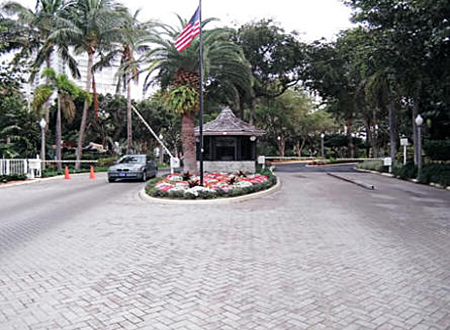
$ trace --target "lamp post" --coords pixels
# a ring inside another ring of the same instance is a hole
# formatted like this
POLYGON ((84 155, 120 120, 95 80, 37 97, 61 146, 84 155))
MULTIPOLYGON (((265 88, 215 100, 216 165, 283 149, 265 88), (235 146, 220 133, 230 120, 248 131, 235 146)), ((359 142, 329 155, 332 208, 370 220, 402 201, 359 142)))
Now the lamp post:
MULTIPOLYGON (((159 163, 162 164, 163 164, 164 158, 164 149, 161 144, 159 156, 159 163)), ((160 133, 158 137, 160 140, 161 142, 163 139, 163 135, 160 133)))
POLYGON ((47 123, 46 122, 44 118, 42 118, 39 123, 39 124, 41 128, 41 156, 40 154, 41 160, 41 167, 43 171, 45 168, 45 128, 47 123))
POLYGON ((321 154, 322 158, 325 158, 324 153, 324 140, 325 134, 323 133, 322 132, 320 136, 321 138, 321 154))
POLYGON ((422 167, 422 150, 421 131, 421 126, 423 123, 423 119, 420 114, 415 118, 415 122, 417 126, 418 135, 417 148, 417 154, 418 152, 417 159, 417 164, 419 172, 419 174, 422 167))

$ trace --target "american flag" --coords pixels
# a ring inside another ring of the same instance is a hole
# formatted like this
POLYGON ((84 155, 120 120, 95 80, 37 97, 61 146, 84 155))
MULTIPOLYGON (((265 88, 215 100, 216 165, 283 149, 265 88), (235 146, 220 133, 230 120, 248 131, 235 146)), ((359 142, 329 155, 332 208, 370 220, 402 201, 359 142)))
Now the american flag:
POLYGON ((200 34, 200 7, 198 7, 196 11, 184 29, 178 37, 175 43, 175 48, 180 52, 186 48, 190 46, 191 42, 194 38, 196 36, 200 34))

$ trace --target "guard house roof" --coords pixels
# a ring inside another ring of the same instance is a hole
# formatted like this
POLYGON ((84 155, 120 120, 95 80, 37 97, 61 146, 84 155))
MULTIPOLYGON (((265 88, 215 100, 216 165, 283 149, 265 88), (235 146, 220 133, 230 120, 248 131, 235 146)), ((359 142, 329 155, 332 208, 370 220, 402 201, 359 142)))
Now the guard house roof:
MULTIPOLYGON (((247 123, 244 121, 236 117, 233 112, 229 107, 224 107, 216 119, 207 123, 203 124, 203 135, 210 136, 226 135, 239 136, 261 136, 265 134, 265 131, 247 123)), ((199 134, 199 127, 195 127, 195 135, 198 136, 199 134)))

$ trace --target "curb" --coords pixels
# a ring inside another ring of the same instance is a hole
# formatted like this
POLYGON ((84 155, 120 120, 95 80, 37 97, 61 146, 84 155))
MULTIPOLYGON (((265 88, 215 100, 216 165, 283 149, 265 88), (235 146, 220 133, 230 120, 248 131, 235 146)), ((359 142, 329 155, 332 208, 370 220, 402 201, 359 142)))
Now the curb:
POLYGON ((328 175, 341 180, 354 184, 369 190, 375 190, 375 186, 373 185, 368 184, 351 179, 332 173, 327 173, 327 175, 328 175))
POLYGON ((279 177, 277 177, 277 182, 275 185, 268 189, 247 195, 234 197, 211 199, 185 200, 169 199, 165 199, 152 197, 146 194, 145 187, 139 191, 139 197, 145 201, 157 204, 161 204, 165 205, 169 204, 174 205, 174 204, 183 205, 194 205, 217 204, 222 204, 226 203, 230 204, 234 203, 238 203, 250 200, 264 197, 272 194, 281 190, 282 185, 281 181, 279 177))
MULTIPOLYGON (((59 179, 64 179, 64 175, 57 175, 59 176, 55 176, 46 178, 39 178, 23 180, 24 181, 8 184, 0 184, 0 189, 8 187, 12 187, 17 186, 31 184, 48 181, 59 179)), ((79 173, 69 174, 72 176, 89 175, 89 171, 84 173, 79 173)), ((101 172, 99 173, 103 173, 105 172, 101 172)))
POLYGON ((355 170, 358 171, 363 172, 380 175, 400 180, 423 185, 428 186, 442 190, 449 190, 450 192, 450 186, 445 187, 439 184, 435 183, 432 182, 428 184, 424 184, 420 183, 418 179, 405 179, 405 180, 395 176, 395 175, 388 173, 383 173, 375 171, 360 169, 359 169, 355 167, 355 170))
POLYGON ((340 163, 332 164, 316 165, 308 165, 308 164, 304 167, 313 167, 317 168, 324 167, 330 167, 345 166, 352 165, 356 163, 357 162, 351 162, 349 163, 340 163))

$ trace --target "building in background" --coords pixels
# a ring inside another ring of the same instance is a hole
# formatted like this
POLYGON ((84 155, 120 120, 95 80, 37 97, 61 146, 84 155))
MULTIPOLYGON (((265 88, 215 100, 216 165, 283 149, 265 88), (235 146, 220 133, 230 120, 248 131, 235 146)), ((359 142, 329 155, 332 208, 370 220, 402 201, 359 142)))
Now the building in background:
MULTIPOLYGON (((69 67, 56 52, 51 58, 51 67, 55 70, 56 74, 64 73, 82 89, 86 89, 87 65, 88 59, 86 54, 75 55, 74 57, 78 64, 78 68, 81 76, 80 79, 76 79, 72 76, 69 67)), ((100 71, 95 71, 95 80, 97 92, 99 94, 116 94, 118 78, 116 75, 119 69, 120 63, 118 59, 109 67, 105 67, 100 71)), ((27 99, 30 110, 31 104, 36 87, 46 83, 45 78, 41 77, 42 72, 46 66, 43 66, 40 73, 36 75, 34 80, 32 82, 24 84, 23 91, 27 99)), ((132 81, 132 98, 138 100, 143 99, 142 85, 135 85, 132 81)), ((117 94, 126 97, 126 92, 122 87, 117 92, 117 94)))

